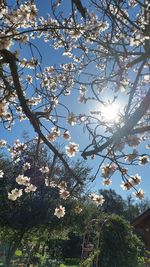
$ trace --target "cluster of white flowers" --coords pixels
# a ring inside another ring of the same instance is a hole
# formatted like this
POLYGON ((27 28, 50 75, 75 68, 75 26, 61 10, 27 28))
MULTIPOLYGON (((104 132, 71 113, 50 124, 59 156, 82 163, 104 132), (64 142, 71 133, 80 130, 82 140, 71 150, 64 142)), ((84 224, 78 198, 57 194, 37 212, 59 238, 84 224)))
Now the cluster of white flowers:
POLYGON ((18 175, 17 179, 16 177, 16 182, 20 185, 28 186, 30 183, 30 177, 29 177, 22 175, 18 175))
POLYGON ((134 7, 138 4, 136 0, 128 0, 128 4, 133 7, 134 7))
MULTIPOLYGON (((24 28, 25 29, 30 27, 34 25, 36 25, 37 11, 36 5, 30 2, 24 2, 26 3, 19 5, 21 6, 17 9, 12 9, 2 4, 0 12, 0 16, 3 21, 3 31, 1 31, 0 36, 1 40, 0 45, 0 50, 5 49, 9 49, 10 47, 13 43, 10 37, 11 33, 13 34, 18 33, 20 28, 22 29, 24 28)), ((27 34, 23 34, 25 35, 18 35, 16 39, 17 41, 17 38, 19 42, 24 43, 29 39, 27 34)))
POLYGON ((24 150, 28 147, 27 146, 25 143, 21 143, 19 139, 18 139, 14 142, 14 146, 9 148, 9 152, 11 153, 11 157, 14 158, 17 156, 18 158, 18 162, 20 160, 19 156, 23 150, 24 150))
POLYGON ((61 181, 58 185, 60 198, 61 198, 65 200, 69 198, 70 194, 68 190, 67 189, 67 183, 65 181, 61 181))
POLYGON ((50 99, 52 101, 50 101, 53 108, 58 104, 58 97, 52 94, 56 92, 60 89, 58 88, 63 88, 63 90, 62 91, 64 96, 69 95, 70 95, 73 84, 74 83, 73 78, 70 74, 70 70, 74 70, 72 69, 75 68, 75 64, 61 64, 60 66, 62 70, 62 74, 61 71, 59 74, 55 69, 54 71, 54 67, 46 67, 42 76, 41 83, 42 87, 46 88, 48 91, 48 92, 52 93, 50 99))
POLYGON ((19 65, 24 68, 25 67, 30 69, 34 69, 37 64, 37 60, 34 58, 30 58, 32 59, 28 60, 25 58, 23 58, 23 59, 19 61, 19 65))
MULTIPOLYGON (((102 7, 107 9, 108 13, 118 19, 118 25, 113 31, 113 35, 109 30, 109 20, 103 21, 98 16, 98 12, 88 13, 87 19, 85 24, 77 21, 75 26, 74 20, 71 16, 66 20, 62 21, 61 27, 65 29, 60 29, 60 22, 48 15, 46 19, 43 17, 37 18, 38 11, 36 6, 33 1, 29 1, 17 6, 13 9, 2 4, 0 12, 0 17, 3 29, 0 34, 0 49, 9 49, 13 42, 11 40, 18 41, 21 46, 25 43, 36 37, 41 38, 46 42, 50 42, 51 47, 55 49, 62 48, 62 55, 67 56, 72 63, 60 64, 58 69, 52 66, 45 67, 44 72, 37 71, 35 75, 35 79, 39 80, 38 85, 42 88, 44 99, 41 106, 45 113, 45 119, 54 123, 55 127, 51 128, 46 138, 51 142, 56 141, 58 137, 62 136, 65 140, 69 140, 71 137, 69 132, 65 127, 62 135, 60 131, 61 126, 57 128, 57 124, 59 125, 59 117, 66 117, 64 114, 59 115, 54 115, 55 107, 60 104, 58 96, 63 95, 65 96, 70 94, 73 86, 77 84, 75 79, 77 70, 81 73, 85 66, 89 64, 86 58, 88 53, 90 59, 95 58, 95 63, 100 75, 100 85, 97 81, 97 93, 101 93, 103 86, 107 87, 108 83, 101 83, 104 71, 106 71, 107 59, 111 59, 111 50, 105 45, 100 45, 95 48, 93 43, 98 40, 103 34, 103 40, 105 44, 111 41, 111 45, 116 44, 121 40, 124 45, 130 46, 130 53, 132 54, 132 46, 141 46, 149 37, 147 34, 143 33, 147 26, 146 16, 142 16, 144 7, 134 19, 135 23, 139 26, 140 30, 135 27, 129 28, 129 33, 127 37, 126 31, 122 30, 121 22, 128 27, 130 19, 130 13, 127 8, 136 6, 137 0, 129 0, 126 4, 122 3, 122 9, 120 9, 120 3, 117 7, 113 2, 109 5, 105 0, 102 7), (81 53, 75 53, 77 48, 81 53), (21 30, 27 29, 24 34, 21 30), (93 45, 91 50, 88 44, 93 45)), ((124 65, 125 72, 116 81, 116 85, 120 91, 127 90, 133 83, 129 80, 127 67, 130 60, 130 56, 122 56, 118 56, 119 67, 124 65)), ((40 63, 34 56, 30 59, 22 58, 19 62, 19 56, 17 56, 19 68, 29 68, 25 71, 27 88, 31 86, 33 89, 33 81, 32 76, 27 73, 32 69, 40 67, 40 63)), ((55 187, 59 188, 59 194, 61 198, 66 200, 70 195, 66 185, 58 184, 54 181, 49 180, 48 175, 49 171, 49 167, 42 167, 40 170, 44 177, 46 186, 55 187)), ((103 184, 107 186, 112 183, 110 178, 116 170, 120 169, 123 176, 127 176, 127 169, 119 167, 112 163, 101 167, 103 180, 103 184)), ((146 165, 149 161, 149 157, 146 155, 139 156, 138 150, 133 149, 132 153, 125 155, 122 151, 122 156, 127 162, 123 164, 132 164, 134 160, 138 161, 140 165, 146 165)), ((130 134, 114 147, 115 154, 118 149, 121 152, 126 144, 131 147, 135 147, 139 145, 142 139, 135 135, 130 134)), ((66 120, 69 125, 73 126, 78 123, 86 123, 88 120, 88 116, 81 115, 77 116, 66 107, 68 113, 66 120)), ((13 120, 13 112, 5 99, 0 102, 0 117, 9 121, 13 120)), ((30 183, 30 178, 20 174, 15 181, 20 185, 26 186, 25 192, 36 191, 37 187, 30 183)), ((12 148, 9 149, 13 159, 20 156, 22 151, 26 149, 26 145, 17 140, 12 148)), ((140 183, 141 177, 137 174, 134 176, 130 176, 130 179, 122 183, 122 188, 128 190, 140 183)), ((79 145, 71 141, 65 148, 66 156, 73 157, 79 150, 79 145)), ((86 95, 88 87, 82 85, 77 89, 80 93, 80 102, 85 103, 91 98, 86 95)), ((35 95, 38 97, 32 97, 26 101, 30 108, 42 102, 41 96, 35 95)), ((93 194, 89 197, 99 206, 104 202, 103 196, 93 194)), ((13 200, 23 193, 16 188, 9 193, 9 198, 13 200)), ((65 207, 59 206, 55 211, 55 215, 59 218, 63 217, 65 213, 65 207)), ((17 107, 18 100, 15 95, 16 103, 12 100, 16 114, 22 112, 21 107, 17 107)), ((150 76, 145 72, 142 83, 147 86, 150 76)), ((30 163, 26 162, 23 166, 24 171, 31 169, 30 163)), ((143 194, 142 189, 136 192, 136 196, 140 198, 143 194)), ((6 71, 6 77, 11 86, 13 82, 6 71)), ((0 140, 0 147, 6 146, 6 140, 0 140)), ((21 114, 19 118, 23 120, 27 118, 25 114, 21 114)), ((112 129, 106 126, 105 130, 112 134, 112 129)), ((0 178, 3 178, 3 171, 0 169, 0 178)), ((114 155, 110 153, 107 158, 113 158, 114 155)), ((61 1, 56 1, 56 6, 60 4, 61 1)), ((23 86, 22 78, 20 74, 20 80, 23 86)), ((91 115, 99 115, 97 110, 96 113, 91 115)), ((41 91, 37 88, 36 93, 41 91)), ((5 88, 5 82, 2 87, 5 88)), ((146 147, 150 148, 150 145, 146 147)))
POLYGON ((43 75, 42 86, 43 86, 49 90, 49 91, 53 92, 53 93, 57 91, 57 83, 56 79, 52 78, 54 77, 48 76, 47 77, 47 73, 44 73, 43 75))
POLYGON ((130 46, 138 46, 143 44, 145 40, 145 36, 142 35, 144 34, 136 34, 136 36, 132 37, 130 37, 130 46))
POLYGON ((69 198, 70 194, 68 190, 67 189, 67 183, 64 181, 60 181, 62 182, 58 183, 55 181, 50 180, 48 177, 46 178, 45 179, 45 185, 48 187, 54 188, 58 188, 59 190, 59 194, 60 198, 65 199, 63 200, 67 200, 69 198))
POLYGON ((75 156, 75 155, 79 150, 79 144, 73 143, 75 142, 71 142, 68 144, 69 145, 65 147, 67 156, 71 157, 75 156))
POLYGON ((104 195, 99 194, 101 195, 98 195, 94 193, 93 192, 90 196, 89 194, 89 198, 96 204, 96 206, 102 205, 103 204, 105 200, 103 196, 104 195))
POLYGON ((34 185, 30 183, 30 177, 29 177, 22 175, 18 175, 17 179, 16 177, 16 182, 20 185, 26 186, 25 191, 25 192, 29 193, 30 192, 35 192, 37 189, 38 188, 34 185))
POLYGON ((37 105, 42 102, 41 101, 41 99, 42 101, 41 96, 37 97, 34 97, 33 99, 33 97, 27 100, 28 105, 33 106, 37 105))
POLYGON ((32 184, 28 184, 28 185, 25 189, 26 194, 27 193, 34 192, 38 189, 37 188, 36 186, 32 184))
POLYGON ((0 102, 0 117, 5 116, 6 116, 8 108, 8 104, 9 106, 8 102, 7 102, 4 100, 0 102))
POLYGON ((16 188, 12 190, 10 191, 12 192, 8 193, 8 199, 12 200, 13 201, 14 201, 18 198, 22 196, 23 192, 22 193, 23 189, 18 189, 16 188))
POLYGON ((90 35, 92 39, 95 39, 100 36, 98 35, 109 28, 109 23, 107 21, 103 22, 105 21, 100 21, 97 16, 97 15, 93 13, 89 21, 87 21, 87 23, 84 28, 84 32, 90 37, 90 35))
MULTIPOLYGON (((28 177, 23 175, 19 175, 16 177, 16 181, 18 185, 26 186, 25 187, 24 191, 27 193, 34 192, 37 190, 37 187, 34 185, 30 183, 30 177, 28 177)), ((8 199, 15 201, 17 198, 21 197, 23 193, 23 189, 19 189, 15 188, 16 189, 12 189, 11 192, 8 192, 8 199)))
POLYGON ((121 185, 121 186, 123 189, 124 190, 129 190, 139 184, 140 184, 141 180, 141 177, 137 174, 133 176, 129 176, 131 177, 126 181, 125 182, 123 181, 121 185))
POLYGON ((26 28, 30 27, 33 23, 35 23, 37 15, 37 9, 35 5, 30 2, 25 2, 27 3, 21 4, 19 8, 15 10, 11 10, 7 9, 7 13, 5 10, 5 14, 4 19, 5 23, 9 26, 11 26, 15 25, 16 30, 17 29, 22 28, 26 28))
POLYGON ((54 188, 58 187, 57 183, 55 181, 51 181, 49 178, 45 178, 45 185, 48 187, 54 188))

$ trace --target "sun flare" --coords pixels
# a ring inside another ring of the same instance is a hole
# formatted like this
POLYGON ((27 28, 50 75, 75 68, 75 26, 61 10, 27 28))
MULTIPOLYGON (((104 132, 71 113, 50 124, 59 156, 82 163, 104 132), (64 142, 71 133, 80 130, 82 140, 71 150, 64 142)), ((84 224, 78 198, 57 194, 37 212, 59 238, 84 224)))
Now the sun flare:
POLYGON ((101 109, 101 115, 104 121, 111 122, 111 123, 118 122, 120 116, 119 115, 119 106, 117 104, 111 103, 113 104, 108 104, 103 106, 101 109))

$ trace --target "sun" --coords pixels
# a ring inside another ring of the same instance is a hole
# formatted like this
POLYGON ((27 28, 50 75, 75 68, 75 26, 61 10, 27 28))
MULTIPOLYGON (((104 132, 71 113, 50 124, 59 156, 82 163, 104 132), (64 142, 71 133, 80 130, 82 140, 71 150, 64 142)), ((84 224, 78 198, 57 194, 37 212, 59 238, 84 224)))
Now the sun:
POLYGON ((114 103, 110 104, 105 104, 101 109, 101 116, 104 121, 111 123, 116 123, 118 122, 120 117, 119 114, 119 105, 118 105, 114 103))

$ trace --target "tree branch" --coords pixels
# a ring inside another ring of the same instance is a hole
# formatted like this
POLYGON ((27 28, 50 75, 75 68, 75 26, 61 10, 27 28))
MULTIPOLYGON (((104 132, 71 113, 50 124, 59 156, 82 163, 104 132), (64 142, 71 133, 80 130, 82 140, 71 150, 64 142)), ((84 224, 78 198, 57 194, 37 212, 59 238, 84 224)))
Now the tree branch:
POLYGON ((18 74, 18 70, 16 62, 17 59, 16 58, 11 52, 6 50, 2 50, 1 53, 3 57, 4 62, 9 64, 10 69, 13 80, 14 85, 19 101, 23 111, 28 118, 33 127, 35 131, 43 142, 47 145, 52 152, 59 158, 65 167, 76 180, 79 184, 83 184, 79 177, 78 178, 69 166, 67 162, 64 158, 62 154, 52 145, 44 135, 41 130, 39 124, 38 120, 34 114, 29 108, 27 104, 27 102, 24 96, 20 83, 18 74))
POLYGON ((138 128, 135 129, 135 133, 134 130, 134 127, 146 113, 147 111, 150 107, 150 88, 147 94, 143 100, 140 105, 133 114, 126 122, 126 123, 123 127, 113 134, 113 136, 107 141, 102 145, 93 149, 94 150, 86 151, 86 150, 82 153, 82 157, 85 159, 89 156, 95 155, 107 148, 109 145, 114 144, 114 145, 119 143, 122 138, 134 132, 135 134, 138 128))

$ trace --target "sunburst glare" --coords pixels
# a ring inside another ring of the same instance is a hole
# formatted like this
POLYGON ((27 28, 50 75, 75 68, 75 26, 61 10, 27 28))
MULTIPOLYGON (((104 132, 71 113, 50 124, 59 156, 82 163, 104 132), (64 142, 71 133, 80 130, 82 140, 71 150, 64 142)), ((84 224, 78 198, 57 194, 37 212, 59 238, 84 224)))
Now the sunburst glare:
POLYGON ((103 120, 107 122, 112 123, 118 122, 120 117, 119 115, 120 111, 119 113, 120 108, 119 105, 118 105, 114 103, 110 104, 105 104, 101 109, 101 115, 103 120))

